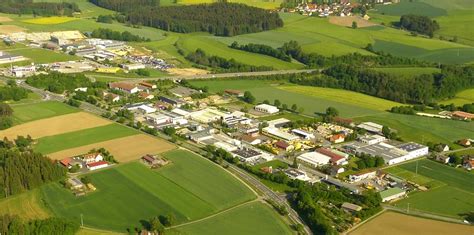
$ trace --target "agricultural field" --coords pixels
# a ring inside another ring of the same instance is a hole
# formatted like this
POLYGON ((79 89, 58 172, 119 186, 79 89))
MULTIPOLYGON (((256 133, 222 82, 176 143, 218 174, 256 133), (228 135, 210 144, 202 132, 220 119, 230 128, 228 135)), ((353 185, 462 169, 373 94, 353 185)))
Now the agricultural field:
POLYGON ((72 21, 77 20, 77 18, 71 17, 60 17, 56 16, 54 17, 44 17, 31 19, 25 20, 22 22, 33 24, 47 25, 60 24, 72 21))
POLYGON ((41 199, 41 193, 39 189, 35 189, 30 191, 29 191, 3 199, 0 199, 0 215, 7 214, 17 215, 22 219, 26 220, 33 219, 44 219, 50 217, 50 213, 46 207, 41 199))
POLYGON ((360 235, 383 234, 406 234, 429 235, 443 235, 448 234, 469 235, 474 232, 472 226, 444 222, 440 221, 421 218, 402 214, 394 212, 385 212, 380 215, 370 220, 353 231, 347 233, 350 235, 360 235))
MULTIPOLYGON (((161 139, 156 138, 143 134, 137 134, 135 135, 131 135, 124 137, 94 143, 72 148, 66 149, 48 154, 51 159, 59 160, 67 157, 80 155, 88 152, 92 149, 105 148, 113 155, 118 162, 126 162, 136 160, 146 154, 157 154, 168 151, 175 148, 175 146, 161 139)), ((55 147, 44 147, 47 149, 55 149, 55 147)), ((85 140, 81 140, 85 143, 90 141, 85 140)), ((69 136, 70 138, 74 138, 74 136, 69 136)), ((76 145, 75 143, 70 145, 76 145)))
POLYGON ((465 90, 460 92, 455 95, 456 96, 452 98, 441 102, 443 104, 449 104, 453 103, 458 106, 463 106, 461 105, 467 104, 474 103, 474 89, 467 89, 465 90))
POLYGON ((44 102, 33 103, 17 104, 12 104, 12 108, 14 112, 13 117, 15 124, 19 124, 33 121, 41 119, 48 118, 61 115, 79 112, 79 109, 70 106, 59 102, 51 101, 44 102))
POLYGON ((171 165, 158 170, 151 170, 138 162, 126 164, 90 175, 98 191, 83 197, 76 197, 58 184, 50 184, 43 188, 43 192, 45 200, 51 208, 55 215, 76 218, 83 213, 85 226, 123 232, 131 226, 140 226, 141 221, 147 220, 151 217, 171 213, 175 215, 179 224, 202 218, 231 207, 253 199, 255 195, 245 186, 225 171, 207 160, 187 151, 175 150, 162 155, 172 161, 171 165), (126 201, 127 207, 122 206, 126 201), (219 189, 219 193, 216 193, 215 189, 219 189))
POLYGON ((226 234, 230 235, 251 234, 271 235, 276 234, 293 234, 293 232, 272 209, 268 206, 260 202, 253 202, 238 207, 203 221, 173 228, 170 232, 170 234, 226 234))
POLYGON ((474 206, 471 199, 474 197, 474 175, 461 169, 453 168, 427 159, 423 159, 416 162, 412 162, 386 169, 386 171, 397 176, 429 187, 429 191, 425 192, 416 192, 409 194, 408 198, 394 203, 393 205, 402 208, 407 208, 407 204, 410 203, 410 210, 415 211, 420 211, 449 217, 460 218, 462 214, 474 210, 474 206), (416 167, 418 163, 418 174, 416 174, 416 167), (447 203, 438 203, 442 201, 447 203))
POLYGON ((37 120, 14 126, 8 129, 0 131, 0 136, 10 138, 8 139, 13 139, 20 135, 26 136, 29 135, 35 139, 47 136, 51 136, 74 131, 107 125, 111 123, 111 121, 96 116, 88 113, 82 112, 77 112, 44 119, 37 120))
POLYGON ((63 150, 82 146, 105 141, 124 137, 134 135, 139 133, 137 130, 117 124, 113 123, 108 125, 85 129, 80 130, 51 136, 43 137, 36 140, 37 142, 34 146, 34 150, 43 154, 47 154, 63 150))
POLYGON ((100 15, 108 15, 116 13, 112 11, 104 8, 99 7, 89 2, 89 0, 32 0, 35 2, 73 2, 77 4, 81 11, 80 13, 76 14, 75 13, 75 17, 86 18, 96 17, 100 15))

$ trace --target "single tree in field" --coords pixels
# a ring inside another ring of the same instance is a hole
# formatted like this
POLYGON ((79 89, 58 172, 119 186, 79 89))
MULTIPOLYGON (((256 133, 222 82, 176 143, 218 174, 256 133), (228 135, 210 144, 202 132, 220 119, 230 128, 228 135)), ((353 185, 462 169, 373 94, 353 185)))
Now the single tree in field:
POLYGON ((292 111, 295 112, 296 112, 298 108, 296 104, 293 104, 291 108, 292 111))
POLYGON ((277 98, 275 101, 274 99, 274 106, 279 107, 280 107, 281 103, 277 98))
POLYGON ((339 115, 339 111, 335 108, 333 107, 328 107, 326 110, 326 115, 330 117, 335 117, 339 115))
POLYGON ((352 27, 353 29, 357 29, 358 27, 358 25, 356 21, 353 21, 352 23, 352 27))

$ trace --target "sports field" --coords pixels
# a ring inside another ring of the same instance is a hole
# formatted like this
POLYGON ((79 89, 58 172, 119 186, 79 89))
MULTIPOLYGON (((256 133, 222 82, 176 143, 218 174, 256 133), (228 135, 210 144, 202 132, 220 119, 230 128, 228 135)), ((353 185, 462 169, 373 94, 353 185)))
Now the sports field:
POLYGON ((270 207, 260 202, 253 202, 248 204, 247 204, 223 213, 203 221, 178 227, 170 231, 170 234, 226 234, 230 235, 251 234, 271 235, 276 234, 293 234, 293 231, 282 221, 280 216, 273 211, 270 207))
POLYGON ((0 137, 15 138, 19 135, 27 136, 28 135, 35 139, 47 136, 51 136, 74 131, 101 126, 107 125, 111 123, 111 121, 96 116, 88 113, 82 112, 76 112, 78 113, 73 113, 29 122, 11 127, 11 128, 1 131, 0 132, 0 137))
POLYGON ((119 138, 134 135, 139 133, 137 130, 114 123, 102 126, 85 129, 80 130, 47 137, 39 138, 33 148, 38 152, 45 154, 56 152, 63 150, 82 146, 105 141, 119 138))
POLYGON ((76 218, 82 213, 84 217, 84 221, 87 226, 123 232, 132 225, 139 226, 142 220, 147 220, 151 217, 170 213, 174 213, 179 223, 185 222, 205 217, 225 209, 255 198, 254 194, 245 186, 232 176, 216 165, 190 152, 182 150, 175 150, 162 155, 171 160, 171 165, 158 170, 151 170, 139 162, 134 162, 96 173, 90 175, 98 191, 83 197, 75 197, 68 190, 64 189, 58 184, 51 184, 43 188, 43 193, 46 201, 56 215, 72 218, 76 218))
POLYGON ((465 90, 460 92, 455 95, 456 96, 452 98, 441 102, 443 104, 449 104, 453 103, 458 106, 461 106, 465 104, 469 104, 474 103, 474 89, 467 89, 465 90))
POLYGON ((474 228, 471 226, 444 222, 416 217, 393 212, 385 212, 364 224, 360 227, 347 234, 352 235, 361 235, 384 234, 394 234, 417 235, 444 235, 448 234, 467 235, 472 235, 474 232, 474 228))
MULTIPOLYGON (((161 139, 156 138, 143 134, 137 134, 135 135, 130 135, 125 137, 108 140, 100 142, 94 142, 91 144, 84 145, 55 152, 48 154, 51 159, 62 159, 67 157, 80 155, 88 152, 92 149, 105 148, 114 156, 117 161, 122 162, 126 162, 136 160, 147 154, 158 154, 175 148, 175 146, 161 139)), ((83 140, 85 144, 89 140, 83 140)), ((71 135, 71 140, 75 137, 71 135)))
POLYGON ((461 169, 454 168, 429 160, 425 159, 418 161, 418 174, 416 174, 416 162, 412 162, 386 169, 386 171, 397 176, 429 187, 429 191, 425 192, 417 192, 410 194, 408 198, 394 203, 395 207, 406 208, 410 203, 410 210, 427 212, 444 216, 459 218, 461 214, 474 210, 474 204, 471 203, 474 196, 474 175, 461 169))
POLYGON ((41 200, 41 193, 39 189, 36 189, 29 191, 3 199, 0 199, 0 215, 7 214, 16 215, 25 220, 34 219, 43 219, 49 217, 50 215, 49 211, 46 209, 44 204, 41 200))
POLYGON ((51 101, 43 102, 24 104, 16 104, 11 106, 14 112, 13 117, 15 124, 19 124, 23 123, 56 116, 78 112, 79 112, 79 109, 75 108, 59 102, 51 101))
POLYGON ((34 24, 47 25, 60 24, 72 21, 77 20, 77 18, 71 17, 63 17, 55 16, 53 17, 47 17, 37 18, 25 20, 23 22, 34 24))

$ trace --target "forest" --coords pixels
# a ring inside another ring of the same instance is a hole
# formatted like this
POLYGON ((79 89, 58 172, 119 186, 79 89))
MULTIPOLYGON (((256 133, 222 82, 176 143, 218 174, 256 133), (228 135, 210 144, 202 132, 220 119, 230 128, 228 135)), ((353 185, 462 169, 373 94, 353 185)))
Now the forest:
POLYGON ((187 6, 173 6, 159 7, 159 2, 151 0, 134 0, 130 1, 122 0, 91 0, 91 2, 99 6, 110 9, 119 11, 123 13, 127 22, 134 25, 141 25, 153 27, 168 31, 183 33, 200 32, 207 32, 219 36, 232 36, 241 34, 252 33, 275 29, 283 26, 283 22, 278 13, 274 13, 263 9, 248 6, 243 4, 219 2, 219 3, 191 5, 187 6))
POLYGON ((29 147, 32 141, 31 137, 19 137, 13 141, 4 138, 0 143, 0 197, 6 197, 36 188, 46 183, 62 179, 66 176, 66 172, 64 168, 60 166, 54 161, 38 153, 31 151, 29 147))
POLYGON ((72 16, 74 12, 80 12, 79 7, 74 3, 61 2, 56 3, 52 2, 36 2, 32 0, 2 0, 0 3, 0 12, 11 14, 28 14, 46 16, 59 15, 72 16))
POLYGON ((90 36, 94 38, 98 38, 114 40, 120 41, 135 42, 145 42, 150 41, 150 39, 136 35, 133 34, 127 31, 119 32, 121 31, 114 31, 109 29, 103 28, 99 28, 94 30, 93 30, 90 36))
POLYGON ((431 20, 429 17, 425 16, 414 15, 410 14, 411 15, 405 15, 401 16, 398 26, 403 29, 407 29, 407 30, 423 34, 432 37, 434 36, 434 32, 440 29, 440 27, 436 20, 431 20))
POLYGON ((289 62, 291 61, 291 57, 283 52, 281 49, 276 49, 270 46, 261 44, 255 44, 251 43, 246 45, 240 45, 236 42, 234 41, 230 46, 230 48, 235 49, 261 54, 266 55, 285 61, 289 62))
POLYGON ((29 77, 26 79, 26 83, 37 88, 44 89, 54 93, 61 94, 67 91, 72 91, 79 87, 105 88, 107 87, 106 83, 100 82, 92 82, 83 74, 65 74, 54 72, 47 75, 42 74, 29 77))
POLYGON ((26 222, 22 220, 17 216, 13 215, 6 214, 4 215, 0 215, 0 234, 52 234, 72 235, 77 233, 80 227, 79 223, 71 220, 60 218, 55 218, 55 217, 39 220, 41 219, 26 222))
POLYGON ((202 49, 198 49, 194 52, 189 53, 186 57, 186 59, 196 64, 212 68, 216 71, 221 72, 247 72, 262 71, 266 71, 273 70, 273 68, 268 66, 257 66, 240 63, 232 59, 228 60, 224 58, 216 56, 208 56, 202 49))

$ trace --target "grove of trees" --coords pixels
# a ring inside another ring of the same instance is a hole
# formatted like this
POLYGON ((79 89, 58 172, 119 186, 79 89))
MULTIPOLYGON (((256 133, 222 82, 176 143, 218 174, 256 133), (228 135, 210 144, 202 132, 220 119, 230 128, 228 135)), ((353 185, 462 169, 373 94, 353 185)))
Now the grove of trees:
POLYGON ((53 217, 45 219, 41 219, 33 220, 27 222, 22 220, 18 216, 6 214, 4 215, 0 215, 0 234, 40 234, 53 234, 72 235, 76 234, 79 230, 80 226, 78 222, 72 220, 61 218, 53 217))
POLYGON ((186 57, 186 59, 196 64, 212 68, 217 71, 222 72, 245 72, 262 71, 266 71, 273 70, 273 68, 268 66, 257 66, 245 64, 238 62, 233 59, 229 60, 218 56, 210 56, 206 54, 203 50, 198 48, 195 52, 189 53, 186 57))
POLYGON ((431 20, 428 16, 423 16, 410 14, 408 15, 402 15, 400 19, 399 26, 400 27, 407 30, 412 31, 433 37, 434 36, 434 32, 440 29, 440 27, 436 20, 431 20))
POLYGON ((28 14, 45 16, 60 15, 72 16, 74 12, 80 12, 79 8, 76 3, 62 2, 39 2, 31 0, 2 0, 0 3, 0 12, 11 14, 17 14, 19 15, 24 14, 28 14))
POLYGON ((114 40, 120 41, 139 42, 143 42, 150 41, 150 39, 136 35, 133 34, 127 31, 119 32, 121 31, 114 31, 109 29, 103 28, 99 28, 94 30, 93 30, 90 36, 94 38, 98 38, 114 40))

